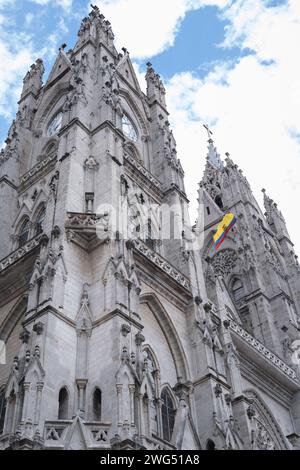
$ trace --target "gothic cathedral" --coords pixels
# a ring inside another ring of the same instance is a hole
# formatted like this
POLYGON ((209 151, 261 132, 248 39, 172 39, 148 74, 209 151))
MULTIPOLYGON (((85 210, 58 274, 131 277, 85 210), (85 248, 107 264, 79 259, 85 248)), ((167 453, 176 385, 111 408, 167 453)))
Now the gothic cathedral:
POLYGON ((211 449, 300 449, 300 268, 281 211, 264 190, 265 214, 260 210, 246 178, 228 154, 221 160, 209 132, 207 163, 199 188, 199 219, 195 226, 190 224, 183 170, 177 155, 176 144, 168 119, 164 85, 151 64, 147 64, 147 94, 141 91, 127 50, 116 51, 111 25, 95 6, 82 22, 75 47, 68 51, 62 46, 48 79, 43 83, 43 62, 39 58, 25 75, 18 111, 0 155, 0 338, 5 357, 0 364, 0 449, 211 449), (213 236, 227 211, 235 213, 237 222, 217 252, 213 248, 213 236))

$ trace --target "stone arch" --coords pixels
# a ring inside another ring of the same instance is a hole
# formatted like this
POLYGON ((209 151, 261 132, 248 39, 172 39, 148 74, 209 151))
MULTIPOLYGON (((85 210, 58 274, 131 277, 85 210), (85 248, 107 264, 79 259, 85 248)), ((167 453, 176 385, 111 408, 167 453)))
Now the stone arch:
POLYGON ((69 92, 69 83, 64 83, 59 82, 52 88, 51 92, 47 93, 45 100, 40 107, 41 111, 36 117, 35 124, 36 129, 41 130, 43 129, 46 123, 50 119, 52 115, 52 110, 56 115, 60 110, 59 106, 56 110, 57 105, 63 96, 69 92))
POLYGON ((176 329, 164 307, 161 303, 157 296, 153 293, 146 293, 140 296, 140 303, 146 303, 150 309, 164 334, 167 342, 169 346, 174 362, 176 370, 177 378, 181 378, 184 382, 190 379, 190 373, 186 356, 176 329))
POLYGON ((58 140, 57 136, 54 136, 50 138, 50 139, 43 148, 41 154, 41 158, 45 157, 52 154, 56 152, 58 148, 58 140))
POLYGON ((7 316, 2 326, 1 325, 0 339, 6 342, 9 337, 19 321, 26 311, 28 298, 27 296, 23 296, 15 303, 10 312, 7 316))
POLYGON ((128 154, 132 156, 137 160, 141 162, 143 162, 143 160, 137 147, 132 141, 127 141, 129 142, 125 142, 124 147, 124 151, 128 153, 128 154))
POLYGON ((276 419, 270 409, 265 402, 257 392, 253 389, 249 389, 244 392, 248 399, 252 402, 252 406, 256 412, 256 416, 260 419, 267 430, 278 450, 289 450, 290 448, 284 435, 276 419))
POLYGON ((60 387, 58 394, 58 419, 61 420, 65 420, 69 419, 70 411, 70 394, 67 386, 64 385, 63 387, 60 387))
POLYGON ((147 349, 152 357, 156 370, 160 370, 159 362, 155 353, 153 350, 153 349, 148 343, 144 343, 142 350, 144 353, 147 349))
POLYGON ((46 201, 44 200, 40 200, 36 208, 34 210, 32 214, 31 220, 34 225, 34 235, 38 235, 43 232, 41 220, 42 214, 44 215, 44 219, 45 219, 46 209, 46 201))
POLYGON ((171 443, 173 434, 175 422, 175 419, 178 407, 176 398, 169 384, 166 384, 161 387, 160 397, 162 401, 161 413, 162 415, 162 424, 163 438, 171 443))
POLYGON ((97 385, 93 387, 90 397, 90 413, 93 421, 101 421, 102 415, 102 411, 103 399, 101 387, 97 385))
POLYGON ((120 96, 124 99, 136 118, 141 130, 142 130, 142 135, 144 136, 148 136, 149 132, 147 127, 146 122, 142 114, 142 113, 137 104, 133 99, 131 95, 129 94, 127 90, 126 90, 122 88, 120 90, 120 96))

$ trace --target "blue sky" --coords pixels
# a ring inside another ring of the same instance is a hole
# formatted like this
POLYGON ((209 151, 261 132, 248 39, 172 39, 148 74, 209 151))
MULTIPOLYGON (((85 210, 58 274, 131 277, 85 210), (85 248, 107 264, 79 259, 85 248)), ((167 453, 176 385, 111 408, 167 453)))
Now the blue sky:
MULTIPOLYGON (((179 155, 186 173, 186 183, 192 214, 196 207, 197 185, 202 175, 206 152, 206 136, 202 124, 206 122, 212 126, 215 141, 222 156, 228 151, 247 176, 257 198, 261 203, 261 188, 265 187, 285 215, 292 237, 300 252, 300 227, 295 215, 300 197, 300 60, 298 48, 300 41, 300 0, 104 0, 95 2, 111 22, 116 36, 116 46, 128 48, 141 84, 144 88, 145 64, 149 59, 165 81, 171 122, 177 140, 179 155)), ((46 67, 46 77, 50 70, 60 45, 65 41, 70 49, 74 45, 81 20, 88 12, 89 2, 82 0, 0 0, 0 144, 5 140, 8 127, 15 113, 23 78, 31 63, 38 57, 42 57, 46 67)))

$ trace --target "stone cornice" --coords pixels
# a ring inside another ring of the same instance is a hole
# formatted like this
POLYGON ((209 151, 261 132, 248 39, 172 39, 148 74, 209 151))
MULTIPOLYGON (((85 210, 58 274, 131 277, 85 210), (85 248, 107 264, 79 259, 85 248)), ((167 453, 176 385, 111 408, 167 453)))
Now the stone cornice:
POLYGON ((246 379, 257 387, 265 393, 267 393, 274 398, 280 401, 283 406, 290 407, 293 396, 293 392, 282 384, 269 374, 267 374, 265 370, 259 367, 255 363, 255 368, 253 362, 248 359, 245 355, 240 355, 240 365, 242 374, 246 379))
POLYGON ((1 183, 5 183, 9 186, 15 190, 17 190, 17 186, 9 179, 7 175, 5 175, 0 178, 0 185, 1 183))
POLYGON ((57 154, 55 153, 51 155, 42 160, 42 161, 38 163, 26 173, 20 177, 20 183, 19 190, 21 191, 25 189, 29 186, 44 173, 48 172, 54 167, 57 160, 57 154))
POLYGON ((281 371, 281 372, 294 381, 297 381, 296 372, 290 367, 281 359, 267 348, 259 341, 252 336, 245 330, 239 325, 232 320, 230 320, 230 330, 237 335, 252 348, 256 351, 266 360, 271 364, 281 371))
POLYGON ((28 241, 28 242, 23 246, 17 249, 11 253, 6 257, 4 259, 0 260, 0 274, 9 267, 16 262, 39 246, 40 242, 40 239, 42 235, 40 235, 28 241))
POLYGON ((171 277, 173 281, 174 281, 186 290, 190 292, 191 286, 189 279, 185 276, 173 266, 164 258, 156 252, 150 248, 144 243, 140 240, 136 239, 131 241, 134 249, 147 259, 158 268, 166 274, 171 277))
POLYGON ((169 187, 164 193, 166 197, 168 194, 173 192, 173 191, 177 192, 180 196, 181 197, 185 200, 186 203, 188 203, 190 202, 187 197, 185 193, 176 185, 173 183, 171 187, 169 187))
POLYGON ((132 156, 125 153, 124 156, 125 165, 128 170, 130 176, 134 178, 138 178, 141 184, 146 186, 149 191, 154 194, 154 196, 160 200, 162 199, 163 195, 162 191, 161 184, 145 167, 132 156))

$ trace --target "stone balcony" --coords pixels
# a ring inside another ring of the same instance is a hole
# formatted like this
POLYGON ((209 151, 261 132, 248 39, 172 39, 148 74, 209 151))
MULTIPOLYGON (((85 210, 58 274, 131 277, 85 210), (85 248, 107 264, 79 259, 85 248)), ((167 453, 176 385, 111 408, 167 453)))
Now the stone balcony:
POLYGON ((109 214, 82 213, 68 212, 67 215, 67 219, 65 223, 65 228, 68 241, 76 244, 85 250, 89 252, 91 251, 101 244, 109 240, 109 214))

